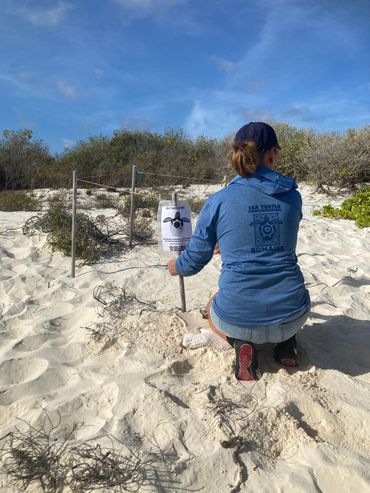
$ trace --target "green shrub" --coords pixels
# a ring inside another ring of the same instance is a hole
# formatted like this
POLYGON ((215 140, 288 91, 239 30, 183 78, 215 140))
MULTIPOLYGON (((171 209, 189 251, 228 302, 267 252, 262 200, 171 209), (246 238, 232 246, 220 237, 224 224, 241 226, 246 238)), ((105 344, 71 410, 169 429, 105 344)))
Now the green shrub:
POLYGON ((117 202, 112 197, 108 197, 105 193, 97 195, 96 195, 95 199, 97 208, 115 208, 117 204, 117 202))
MULTIPOLYGON (((135 195, 135 210, 140 209, 149 209, 155 213, 157 213, 158 208, 160 199, 155 195, 151 194, 137 193, 135 195)), ((119 207, 118 209, 121 214, 126 218, 130 213, 131 203, 131 199, 129 196, 125 201, 123 207, 119 207)))
POLYGON ((340 208, 336 208, 329 204, 324 206, 321 210, 315 210, 311 213, 315 216, 322 215, 322 217, 348 219, 355 220, 356 225, 361 228, 366 227, 370 227, 370 187, 365 187, 358 190, 354 195, 343 202, 340 208))
POLYGON ((199 214, 200 210, 203 208, 205 201, 205 199, 198 197, 189 197, 187 200, 188 203, 192 212, 196 214, 199 214))
POLYGON ((271 122, 272 125, 276 132, 281 149, 278 153, 277 170, 281 173, 294 177, 299 180, 306 179, 308 174, 308 170, 303 160, 304 151, 310 144, 312 140, 312 132, 308 130, 299 129, 289 124, 281 122, 271 122))
POLYGON ((135 195, 135 207, 136 209, 145 208, 151 209, 151 210, 156 212, 158 209, 160 199, 156 196, 151 194, 139 194, 139 193, 135 195))
POLYGON ((68 192, 59 191, 51 195, 47 200, 47 202, 50 207, 60 207, 64 208, 71 207, 71 200, 68 192))
POLYGON ((25 192, 0 192, 0 211, 35 211, 40 209, 40 204, 38 199, 34 195, 30 195, 25 192))
MULTIPOLYGON (((37 226, 35 225, 35 229, 38 229, 47 234, 47 244, 51 247, 52 251, 58 251, 67 256, 71 256, 71 237, 72 217, 70 213, 63 209, 58 207, 50 207, 44 215, 40 216, 37 226)), ((76 242, 76 258, 80 258, 88 262, 93 262, 97 257, 97 242, 93 235, 93 225, 88 216, 79 212, 76 216, 77 229, 76 242)))
MULTIPOLYGON (((93 222, 86 213, 76 213, 76 258, 82 259, 87 263, 93 263, 102 255, 111 251, 119 244, 118 240, 111 239, 116 233, 103 215, 99 222, 98 218, 93 222)), ((71 214, 64 209, 59 207, 50 207, 44 214, 32 217, 27 221, 23 227, 23 234, 32 235, 38 232, 47 233, 47 245, 54 251, 58 251, 67 256, 71 256, 71 238, 72 218, 71 214)), ((121 231, 118 226, 118 231, 121 231)))

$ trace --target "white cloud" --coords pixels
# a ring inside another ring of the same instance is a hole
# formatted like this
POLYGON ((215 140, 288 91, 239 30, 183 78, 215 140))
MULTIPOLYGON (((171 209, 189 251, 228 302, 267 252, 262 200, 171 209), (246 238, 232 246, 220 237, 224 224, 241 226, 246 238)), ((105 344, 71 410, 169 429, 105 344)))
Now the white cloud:
POLYGON ((49 82, 46 77, 42 77, 31 71, 18 71, 20 72, 10 73, 0 72, 0 81, 2 81, 9 85, 23 96, 27 95, 34 98, 47 99, 51 99, 52 95, 51 95, 49 82))
POLYGON ((0 73, 0 81, 3 81, 17 87, 18 89, 25 90, 26 88, 26 86, 22 83, 20 79, 12 75, 4 73, 0 73))
POLYGON ((76 86, 71 85, 64 81, 59 81, 57 84, 58 89, 62 95, 63 94, 66 97, 71 98, 75 97, 77 94, 77 90, 76 86))
POLYGON ((268 83, 263 81, 264 82, 258 81, 254 81, 256 82, 249 82, 247 85, 246 90, 248 94, 256 94, 260 92, 268 86, 268 83))
POLYGON ((64 149, 67 149, 73 147, 75 145, 75 141, 69 139, 63 138, 62 137, 61 142, 62 144, 64 149))
MULTIPOLYGON (((328 60, 339 50, 343 57, 352 58, 357 51, 359 38, 348 22, 341 23, 338 19, 336 10, 326 10, 316 3, 312 4, 307 0, 296 1, 290 0, 259 0, 258 5, 262 8, 263 22, 258 33, 251 43, 246 35, 244 55, 234 64, 227 58, 212 57, 213 63, 229 74, 218 91, 194 90, 190 97, 195 101, 183 125, 187 132, 193 137, 200 134, 215 135, 222 135, 222 129, 236 129, 248 121, 258 120, 283 119, 300 126, 314 125, 319 128, 340 128, 345 120, 350 121, 354 116, 349 117, 349 108, 352 104, 352 114, 356 112, 353 107, 361 109, 360 101, 348 103, 330 91, 319 101, 330 101, 330 105, 324 106, 313 100, 314 96, 319 97, 318 91, 297 97, 299 93, 299 84, 305 85, 310 78, 325 76, 326 66, 321 64, 326 55, 328 60)), ((356 119, 363 122, 367 112, 362 110, 356 119)), ((369 96, 363 96, 365 101, 369 96)))
POLYGON ((253 0, 263 12, 263 22, 253 43, 246 43, 245 54, 238 61, 237 68, 230 83, 229 89, 234 90, 245 86, 252 78, 264 79, 270 79, 276 87, 288 84, 307 73, 308 78, 315 73, 320 73, 326 71, 321 62, 325 56, 330 61, 339 51, 345 59, 355 59, 361 46, 360 36, 349 21, 342 18, 339 7, 330 9, 322 7, 319 2, 284 0, 253 0))
POLYGON ((214 92, 203 96, 195 101, 189 114, 181 126, 189 136, 193 138, 201 135, 213 137, 222 137, 230 133, 235 129, 241 126, 243 120, 238 112, 232 109, 232 105, 228 101, 224 99, 225 94, 214 92))
POLYGON ((236 63, 221 57, 212 57, 212 59, 215 63, 218 68, 223 71, 230 74, 235 72, 237 68, 237 64, 236 63))
POLYGON ((209 125, 208 112, 205 108, 200 102, 201 101, 196 101, 190 113, 185 122, 184 126, 185 130, 189 135, 193 136, 200 135, 206 133, 207 129, 209 125))
POLYGON ((124 9, 133 13, 137 16, 142 16, 154 14, 156 15, 164 12, 165 11, 187 2, 187 0, 114 0, 115 3, 124 9))
POLYGON ((98 79, 100 79, 104 76, 104 72, 103 70, 99 68, 95 68, 93 71, 93 72, 98 79))
POLYGON ((270 109, 265 107, 254 107, 253 106, 249 107, 241 108, 240 112, 246 122, 253 121, 263 121, 272 120, 273 118, 272 114, 270 109))
POLYGON ((149 130, 154 127, 156 123, 158 123, 154 118, 150 118, 142 116, 138 115, 140 116, 128 116, 123 118, 122 121, 122 125, 121 123, 122 128, 134 129, 145 130, 149 130))
POLYGON ((59 1, 57 5, 51 8, 47 9, 24 7, 17 8, 13 10, 14 13, 19 15, 27 21, 36 26, 45 27, 52 27, 58 25, 64 18, 66 14, 75 8, 73 4, 67 3, 63 1, 59 1))
POLYGON ((122 16, 122 21, 127 24, 138 19, 149 18, 155 22, 164 23, 166 30, 171 30, 175 32, 181 32, 183 36, 196 36, 205 34, 205 22, 197 19, 194 15, 193 9, 184 9, 189 0, 111 0, 122 9, 124 16, 122 16))

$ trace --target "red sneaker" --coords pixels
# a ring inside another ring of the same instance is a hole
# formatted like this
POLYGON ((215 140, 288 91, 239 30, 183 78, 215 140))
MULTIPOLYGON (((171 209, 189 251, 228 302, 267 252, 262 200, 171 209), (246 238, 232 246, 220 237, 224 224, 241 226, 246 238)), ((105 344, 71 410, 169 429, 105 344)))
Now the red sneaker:
POLYGON ((233 339, 233 345, 235 350, 236 358, 236 362, 235 375, 238 380, 245 381, 253 381, 258 380, 260 376, 258 366, 257 351, 253 344, 248 342, 236 339, 233 339))

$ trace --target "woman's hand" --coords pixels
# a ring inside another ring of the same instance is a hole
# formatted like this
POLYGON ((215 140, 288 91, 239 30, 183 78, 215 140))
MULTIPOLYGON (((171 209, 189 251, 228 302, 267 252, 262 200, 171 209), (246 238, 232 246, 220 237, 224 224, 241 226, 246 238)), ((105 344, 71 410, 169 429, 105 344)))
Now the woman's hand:
POLYGON ((216 243, 213 254, 214 255, 220 254, 220 251, 218 243, 216 243))
POLYGON ((176 259, 172 259, 167 262, 167 267, 169 272, 171 276, 177 276, 178 274, 176 270, 176 259))

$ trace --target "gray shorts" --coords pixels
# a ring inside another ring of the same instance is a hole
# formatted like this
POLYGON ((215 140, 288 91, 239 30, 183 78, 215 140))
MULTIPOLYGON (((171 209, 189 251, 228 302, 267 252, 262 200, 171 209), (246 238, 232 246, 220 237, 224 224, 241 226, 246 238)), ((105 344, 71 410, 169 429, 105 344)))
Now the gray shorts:
POLYGON ((213 305, 212 303, 210 310, 211 319, 216 328, 226 335, 232 338, 244 340, 255 344, 274 343, 282 342, 294 336, 304 325, 308 318, 310 310, 310 305, 297 314, 286 318, 281 323, 257 327, 249 328, 244 328, 228 323, 217 316, 213 309, 213 305))

